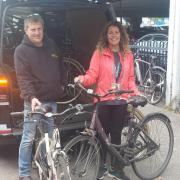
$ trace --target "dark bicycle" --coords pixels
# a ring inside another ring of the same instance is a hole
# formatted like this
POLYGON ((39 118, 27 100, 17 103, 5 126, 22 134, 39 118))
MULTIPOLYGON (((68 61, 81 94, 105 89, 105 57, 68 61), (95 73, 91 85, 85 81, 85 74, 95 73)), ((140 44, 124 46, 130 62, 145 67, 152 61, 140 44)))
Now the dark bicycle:
MULTIPOLYGON (((64 149, 69 159, 70 173, 73 180, 78 180, 82 179, 87 180, 95 180, 98 178, 98 174, 102 161, 103 157, 102 148, 105 148, 109 152, 112 157, 114 157, 125 166, 132 165, 134 171, 137 176, 142 179, 147 180, 151 180, 159 176, 164 171, 168 164, 170 160, 173 151, 174 139, 173 131, 171 126, 171 122, 166 115, 159 113, 153 113, 146 116, 145 117, 141 116, 140 119, 136 116, 135 109, 139 106, 144 106, 148 101, 143 97, 137 97, 139 96, 130 98, 127 102, 128 106, 131 107, 129 121, 126 133, 124 133, 123 143, 119 145, 112 144, 105 133, 100 122, 97 115, 98 111, 98 102, 95 106, 90 126, 86 128, 81 134, 73 139, 66 145, 64 149)), ((85 91, 90 95, 97 98, 99 101, 101 97, 107 96, 111 94, 116 94, 118 98, 121 94, 126 93, 130 93, 133 91, 119 90, 113 90, 109 92, 102 96, 95 94, 91 89, 85 89, 82 85, 78 84, 80 88, 81 88, 85 91)), ((82 107, 83 110, 83 104, 82 107)))

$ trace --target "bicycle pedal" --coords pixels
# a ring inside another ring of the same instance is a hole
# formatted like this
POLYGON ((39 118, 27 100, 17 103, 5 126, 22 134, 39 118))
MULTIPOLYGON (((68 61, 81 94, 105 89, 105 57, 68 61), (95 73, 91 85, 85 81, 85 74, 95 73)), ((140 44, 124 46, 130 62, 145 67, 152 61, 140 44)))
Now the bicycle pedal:
POLYGON ((82 132, 81 133, 82 135, 86 135, 91 136, 95 135, 95 131, 87 128, 82 132))

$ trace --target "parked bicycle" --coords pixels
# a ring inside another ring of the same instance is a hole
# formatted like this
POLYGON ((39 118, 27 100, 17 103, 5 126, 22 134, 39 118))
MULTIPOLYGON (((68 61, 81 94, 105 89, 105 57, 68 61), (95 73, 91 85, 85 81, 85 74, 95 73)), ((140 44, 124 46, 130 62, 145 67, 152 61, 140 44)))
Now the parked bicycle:
MULTIPOLYGON (((66 154, 62 148, 61 145, 61 139, 59 131, 58 126, 54 125, 53 130, 52 137, 49 136, 48 131, 48 125, 50 125, 49 121, 48 123, 48 118, 52 118, 55 120, 60 117, 61 117, 66 114, 69 115, 72 111, 77 109, 77 106, 71 107, 65 110, 64 112, 60 113, 53 113, 51 112, 49 107, 45 106, 46 107, 37 106, 35 112, 31 112, 29 113, 30 119, 30 121, 23 123, 35 123, 37 124, 37 128, 35 138, 35 152, 34 156, 33 161, 35 165, 38 169, 39 175, 40 180, 70 180, 72 179, 70 175, 68 159, 66 154)), ((14 117, 23 115, 23 112, 14 112, 10 115, 14 117)), ((63 123, 66 119, 67 118, 63 118, 61 123, 63 123)))
MULTIPOLYGON (((138 119, 134 113, 134 109, 139 106, 144 106, 147 102, 144 98, 140 97, 130 98, 127 102, 129 107, 131 107, 127 133, 123 133, 125 137, 122 144, 118 145, 111 143, 104 131, 97 115, 98 111, 98 107, 99 103, 96 104, 94 109, 90 127, 85 128, 85 130, 78 136, 74 138, 66 145, 64 149, 69 159, 70 173, 73 180, 87 179, 96 180, 98 176, 99 168, 102 162, 103 156, 101 149, 104 148, 109 152, 111 156, 116 158, 122 164, 127 166, 132 165, 134 171, 137 176, 142 179, 147 180, 151 180, 157 177, 164 171, 168 164, 170 160, 173 150, 174 138, 170 120, 164 114, 158 113, 153 113, 146 116, 142 119, 138 119), (103 143, 106 146, 102 146, 103 143)), ((121 94, 126 93, 131 93, 131 91, 121 90, 113 90, 108 92, 102 96, 95 94, 91 89, 86 89, 81 85, 79 83, 79 87, 83 89, 89 95, 97 98, 98 100, 103 97, 107 96, 111 94, 116 94, 118 98, 121 94)), ((82 107, 83 110, 83 104, 82 107)))
POLYGON ((149 103, 152 104, 156 104, 160 102, 165 95, 166 89, 166 70, 159 66, 156 66, 155 64, 155 60, 159 57, 152 55, 150 55, 150 61, 148 62, 142 59, 142 58, 139 53, 136 53, 135 56, 135 72, 136 82, 138 86, 139 91, 140 91, 146 96, 149 103))

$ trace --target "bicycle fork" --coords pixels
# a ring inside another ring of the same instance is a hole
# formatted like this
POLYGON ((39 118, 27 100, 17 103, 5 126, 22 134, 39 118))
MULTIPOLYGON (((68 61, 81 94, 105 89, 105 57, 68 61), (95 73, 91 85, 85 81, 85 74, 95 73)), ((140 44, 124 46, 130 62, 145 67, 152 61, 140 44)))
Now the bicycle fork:
MULTIPOLYGON (((62 149, 59 154, 59 156, 61 156, 63 161, 65 162, 65 167, 67 172, 65 173, 67 173, 66 176, 67 175, 69 180, 71 180, 70 170, 69 166, 69 162, 68 158, 66 154, 62 149)), ((64 179, 64 174, 65 176, 64 171, 62 174, 62 180, 64 179)), ((61 180, 61 176, 60 179, 61 180)))
MULTIPOLYGON (((49 137, 48 133, 45 133, 44 142, 45 140, 45 149, 46 151, 44 152, 47 157, 48 174, 49 178, 48 176, 48 180, 57 180, 57 175, 55 165, 51 155, 50 146, 49 137)), ((39 146, 38 147, 38 148, 35 155, 35 163, 37 167, 39 172, 40 180, 43 180, 43 170, 41 166, 38 161, 38 156, 41 146, 42 141, 41 141, 39 146)))
POLYGON ((46 147, 47 157, 47 161, 49 168, 49 179, 47 180, 57 180, 57 175, 55 165, 51 155, 49 141, 49 137, 48 133, 45 133, 45 141, 46 147))

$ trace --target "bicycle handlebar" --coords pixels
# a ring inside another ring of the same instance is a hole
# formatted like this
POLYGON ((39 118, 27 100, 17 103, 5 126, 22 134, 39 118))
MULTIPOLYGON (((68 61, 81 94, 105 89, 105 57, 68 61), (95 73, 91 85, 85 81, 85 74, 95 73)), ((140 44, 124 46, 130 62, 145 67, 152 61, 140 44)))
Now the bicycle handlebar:
POLYGON ((71 84, 67 85, 72 87, 75 88, 75 85, 77 85, 88 94, 98 99, 99 102, 101 97, 102 98, 103 98, 109 95, 113 94, 117 95, 121 95, 127 93, 134 93, 134 91, 132 90, 124 90, 116 89, 110 90, 106 93, 102 95, 95 93, 94 93, 92 89, 88 89, 83 86, 80 82, 76 82, 75 84, 71 84))
POLYGON ((17 117, 15 118, 22 117, 24 115, 24 111, 20 112, 12 112, 9 114, 13 117, 17 117))
MULTIPOLYGON (((92 106, 92 104, 77 104, 74 106, 72 106, 63 111, 64 112, 58 113, 49 112, 46 110, 49 110, 50 112, 51 107, 47 106, 43 107, 42 109, 41 105, 39 108, 39 106, 37 107, 35 112, 29 112, 29 115, 36 115, 34 114, 40 115, 46 117, 55 117, 62 116, 68 112, 76 110, 77 111, 82 111, 84 109, 92 106)), ((23 117, 24 113, 24 111, 20 112, 12 112, 10 113, 11 117, 16 118, 23 117)))
MULTIPOLYGON (((158 60, 158 56, 152 53, 153 54, 149 54, 149 56, 150 62, 149 60, 148 62, 152 64, 153 63, 154 63, 157 58, 158 60)), ((136 59, 140 59, 138 58, 143 59, 142 56, 141 52, 139 49, 138 51, 134 53, 135 60, 136 59)), ((147 61, 146 61, 146 62, 147 62, 147 61)))

